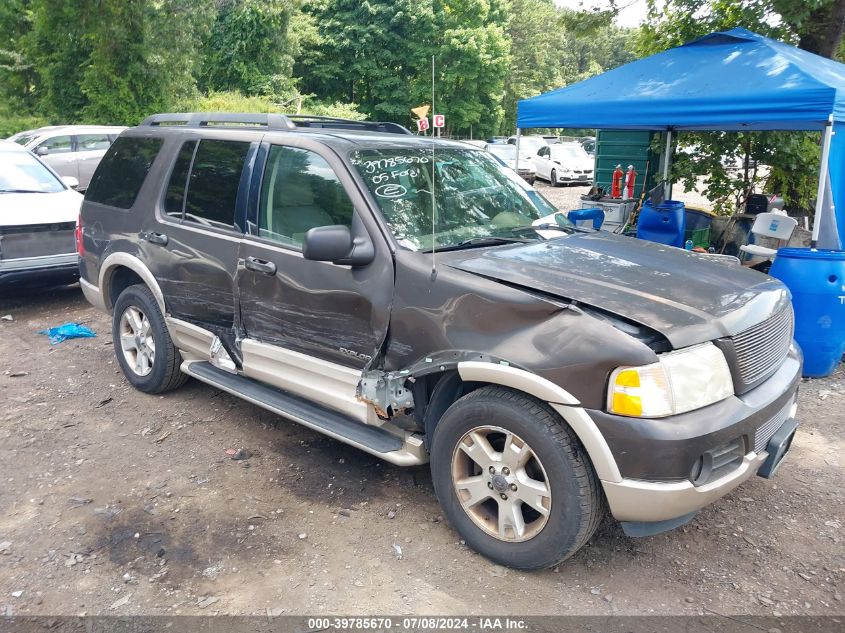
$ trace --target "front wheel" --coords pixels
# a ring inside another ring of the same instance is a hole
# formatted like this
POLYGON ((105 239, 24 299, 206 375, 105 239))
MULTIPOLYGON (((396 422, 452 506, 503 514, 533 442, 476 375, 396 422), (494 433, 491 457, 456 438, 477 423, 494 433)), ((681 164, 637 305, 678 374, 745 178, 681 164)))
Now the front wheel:
POLYGON ((455 402, 446 412, 436 428, 431 446, 431 469, 436 494, 450 523, 473 549, 500 564, 527 570, 553 566, 571 556, 589 540, 604 514, 598 480, 578 438, 547 405, 522 393, 496 386, 488 386, 474 391, 455 402))
POLYGON ((550 182, 551 186, 556 187, 560 184, 558 182, 556 170, 552 170, 550 176, 550 182))

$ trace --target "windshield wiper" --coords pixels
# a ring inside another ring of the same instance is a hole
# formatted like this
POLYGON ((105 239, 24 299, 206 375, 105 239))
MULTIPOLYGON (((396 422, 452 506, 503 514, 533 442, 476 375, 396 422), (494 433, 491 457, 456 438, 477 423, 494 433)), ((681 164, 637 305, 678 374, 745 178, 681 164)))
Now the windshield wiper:
MULTIPOLYGON (((524 243, 532 241, 524 238, 493 236, 486 236, 484 237, 476 237, 463 240, 455 244, 440 246, 436 247, 436 252, 459 250, 468 248, 488 246, 511 243, 524 243)), ((419 252, 428 253, 433 249, 426 249, 419 252)))
POLYGON ((548 223, 543 223, 541 224, 519 227, 512 228, 511 231, 516 234, 532 231, 534 232, 542 230, 556 230, 570 234, 582 231, 578 227, 572 226, 563 226, 558 224, 548 223))

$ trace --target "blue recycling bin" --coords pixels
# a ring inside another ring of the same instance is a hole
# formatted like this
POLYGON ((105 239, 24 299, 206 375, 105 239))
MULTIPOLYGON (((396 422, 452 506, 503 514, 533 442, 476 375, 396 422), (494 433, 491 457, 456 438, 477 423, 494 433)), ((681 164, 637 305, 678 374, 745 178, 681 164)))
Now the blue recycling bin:
POLYGON ((648 199, 642 206, 637 223, 637 238, 677 247, 684 247, 686 227, 686 216, 684 203, 679 201, 667 200, 657 206, 652 205, 648 199))
POLYGON ((568 211, 567 218, 578 226, 583 226, 588 225, 591 221, 593 230, 599 230, 604 222, 605 214, 601 208, 588 208, 568 211))
POLYGON ((781 280, 791 291, 795 317, 795 338, 804 353, 804 364, 803 375, 807 377, 824 377, 833 373, 845 353, 845 251, 802 248, 780 248, 770 269, 770 275, 781 280))

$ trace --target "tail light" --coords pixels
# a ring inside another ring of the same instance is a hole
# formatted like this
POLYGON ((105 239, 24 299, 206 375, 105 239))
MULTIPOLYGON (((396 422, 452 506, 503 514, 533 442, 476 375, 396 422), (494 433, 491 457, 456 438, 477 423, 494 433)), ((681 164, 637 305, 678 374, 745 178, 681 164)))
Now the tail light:
POLYGON ((76 248, 77 253, 81 256, 84 256, 85 252, 83 240, 83 226, 81 213, 80 213, 77 221, 74 233, 76 248))

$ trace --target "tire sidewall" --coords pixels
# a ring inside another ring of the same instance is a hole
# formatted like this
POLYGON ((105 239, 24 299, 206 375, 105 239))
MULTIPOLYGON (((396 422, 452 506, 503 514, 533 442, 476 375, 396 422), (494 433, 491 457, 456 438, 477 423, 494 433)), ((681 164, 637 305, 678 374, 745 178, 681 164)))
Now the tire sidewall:
POLYGON ((560 561, 579 539, 580 526, 587 520, 582 515, 581 493, 572 459, 547 427, 514 403, 503 400, 476 399, 465 402, 458 401, 446 412, 436 428, 431 449, 431 469, 435 491, 447 517, 469 546, 478 552, 501 564, 521 569, 540 569, 560 561), (526 542, 505 542, 492 537, 476 525, 463 509, 455 491, 451 475, 451 459, 455 446, 465 433, 473 428, 484 425, 498 426, 514 433, 527 442, 543 465, 551 489, 552 505, 549 519, 539 534, 526 542))
POLYGON ((112 324, 112 331, 113 343, 116 358, 127 380, 137 389, 143 392, 156 392, 167 379, 168 361, 164 356, 170 353, 171 341, 159 309, 152 294, 144 287, 135 285, 125 289, 119 296, 114 305, 112 324), (145 376, 138 376, 127 363, 122 351, 120 336, 120 320, 125 310, 130 306, 134 306, 144 314, 150 323, 151 332, 155 345, 156 353, 151 372, 145 376))

